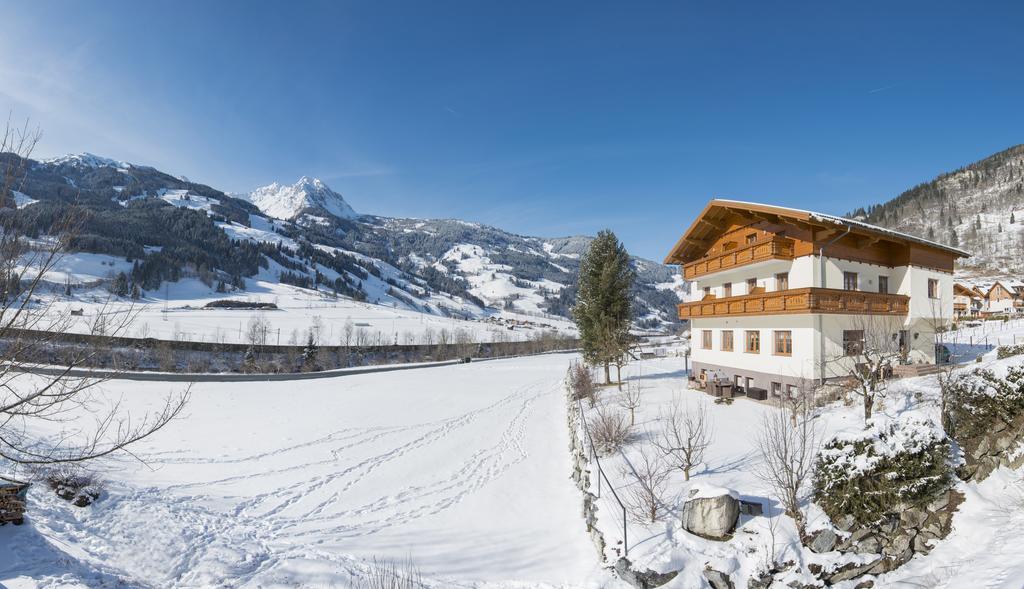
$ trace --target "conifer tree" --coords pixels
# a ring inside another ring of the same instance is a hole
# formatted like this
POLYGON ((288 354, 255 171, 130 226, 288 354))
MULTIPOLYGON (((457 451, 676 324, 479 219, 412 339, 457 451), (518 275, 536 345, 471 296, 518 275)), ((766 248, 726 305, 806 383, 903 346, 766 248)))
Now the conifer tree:
POLYGON ((572 314, 580 333, 584 358, 590 365, 604 365, 605 384, 610 384, 610 364, 627 352, 630 341, 629 331, 631 315, 630 292, 634 277, 628 253, 611 230, 602 230, 590 245, 580 264, 577 299, 572 314))

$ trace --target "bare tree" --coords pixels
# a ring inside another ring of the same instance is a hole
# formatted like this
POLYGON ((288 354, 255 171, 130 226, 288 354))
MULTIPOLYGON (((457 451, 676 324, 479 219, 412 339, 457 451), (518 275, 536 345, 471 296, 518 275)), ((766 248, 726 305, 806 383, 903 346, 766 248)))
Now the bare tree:
POLYGON ((888 381, 893 367, 906 361, 908 350, 901 344, 900 332, 903 326, 901 321, 893 317, 874 315, 862 315, 856 317, 849 330, 844 330, 844 339, 839 352, 825 358, 826 368, 832 376, 847 378, 852 384, 850 391, 862 397, 865 428, 871 417, 876 402, 886 394, 888 381))
POLYGON ((263 313, 257 313, 251 317, 247 325, 246 334, 247 343, 256 348, 264 346, 267 344, 269 333, 271 329, 270 323, 263 313))
POLYGON ((626 506, 632 518, 639 523, 653 523, 657 521, 664 509, 664 503, 663 499, 669 482, 669 471, 660 455, 642 447, 638 456, 632 463, 630 468, 624 468, 624 475, 632 479, 624 495, 626 506))
POLYGON ((820 435, 808 409, 796 416, 795 427, 788 408, 768 411, 763 417, 757 443, 761 461, 755 468, 755 475, 769 485, 788 515, 793 518, 801 538, 806 536, 806 517, 802 505, 808 492, 820 443, 820 435))
POLYGON ((344 321, 342 332, 343 342, 346 347, 351 346, 353 337, 354 325, 350 316, 344 321))
POLYGON ((625 389, 619 397, 619 404, 622 409, 629 411, 630 417, 630 426, 635 426, 635 410, 641 406, 643 390, 642 385, 636 381, 628 381, 625 389))
MULTIPOLYGON (((0 364, 0 457, 17 464, 38 465, 81 462, 115 453, 155 433, 180 414, 188 398, 188 391, 167 397, 162 407, 152 412, 135 416, 98 390, 106 379, 80 375, 76 369, 95 364, 104 346, 66 346, 60 337, 74 325, 69 306, 62 309, 53 304, 56 298, 43 293, 47 277, 60 260, 77 229, 76 220, 83 216, 73 205, 66 214, 56 219, 44 234, 31 240, 12 222, 0 222, 0 364), (43 422, 55 423, 60 435, 48 436, 38 433, 43 422), (36 370, 39 363, 59 364, 58 370, 44 374, 36 370)), ((15 202, 14 193, 24 179, 30 156, 40 136, 38 131, 12 127, 9 121, 0 135, 0 204, 7 206, 15 202)), ((136 314, 132 308, 111 309, 108 302, 99 308, 89 333, 114 337, 125 334, 136 314)))
POLYGON ((690 480, 692 470, 704 462, 705 453, 712 443, 714 435, 713 427, 705 405, 699 404, 696 409, 691 409, 674 399, 668 411, 660 415, 659 420, 663 425, 661 432, 654 443, 672 467, 682 471, 686 481, 690 480))

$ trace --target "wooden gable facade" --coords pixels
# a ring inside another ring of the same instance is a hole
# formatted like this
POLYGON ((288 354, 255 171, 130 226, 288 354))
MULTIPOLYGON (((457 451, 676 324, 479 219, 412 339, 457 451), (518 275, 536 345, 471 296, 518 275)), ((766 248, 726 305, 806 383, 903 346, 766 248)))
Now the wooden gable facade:
POLYGON ((794 209, 733 201, 711 200, 665 259, 665 263, 682 265, 684 278, 690 280, 727 268, 772 259, 791 259, 814 254, 827 245, 827 257, 892 267, 910 265, 953 273, 955 258, 967 256, 966 252, 863 224, 794 209))

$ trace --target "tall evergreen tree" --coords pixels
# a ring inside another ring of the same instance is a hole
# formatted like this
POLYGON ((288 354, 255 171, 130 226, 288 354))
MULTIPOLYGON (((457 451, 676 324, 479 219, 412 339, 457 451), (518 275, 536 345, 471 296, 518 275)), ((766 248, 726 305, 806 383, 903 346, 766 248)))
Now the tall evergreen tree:
POLYGON ((591 365, 604 365, 605 384, 610 384, 610 364, 627 352, 630 342, 629 330, 631 317, 631 307, 630 292, 634 278, 628 253, 611 230, 602 230, 582 258, 579 271, 577 300, 572 313, 580 333, 584 359, 591 365))

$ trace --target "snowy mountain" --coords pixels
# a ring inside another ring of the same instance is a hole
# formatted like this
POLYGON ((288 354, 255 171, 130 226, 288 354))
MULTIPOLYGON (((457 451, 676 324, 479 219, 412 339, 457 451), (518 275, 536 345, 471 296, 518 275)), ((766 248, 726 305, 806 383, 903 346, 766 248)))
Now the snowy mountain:
POLYGON ((959 262, 965 274, 986 276, 1019 275, 1024 269, 1024 145, 1018 145, 914 187, 889 201, 850 213, 855 218, 962 248, 974 254, 971 258, 959 262))
POLYGON ((285 220, 293 220, 303 214, 319 216, 328 215, 344 219, 356 218, 357 214, 341 195, 331 189, 319 179, 304 176, 293 185, 283 185, 275 183, 259 188, 241 197, 250 201, 269 217, 285 220))
MULTIPOLYGON (((217 290, 246 289, 248 279, 336 293, 362 301, 438 315, 477 318, 505 314, 568 317, 574 300, 579 260, 592 238, 587 236, 544 238, 517 235, 494 227, 452 219, 411 219, 358 215, 343 197, 319 180, 305 177, 292 185, 273 184, 243 195, 233 195, 155 169, 86 154, 29 162, 27 174, 8 197, 9 207, 0 212, 32 234, 47 231, 47 222, 73 206, 87 209, 72 245, 77 251, 121 258, 131 269, 127 281, 145 292, 161 288, 162 283, 195 276, 217 290)), ((688 287, 671 267, 634 257, 637 279, 634 290, 636 323, 643 327, 657 327, 676 322, 675 306, 688 287)), ((11 154, 0 154, 0 167, 10 163, 11 154)))

